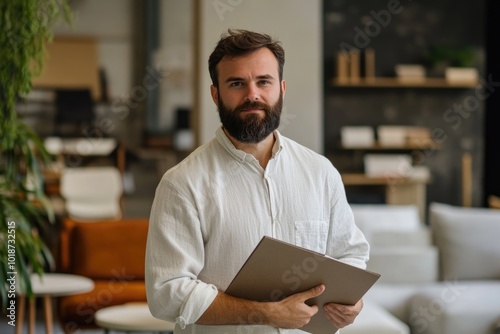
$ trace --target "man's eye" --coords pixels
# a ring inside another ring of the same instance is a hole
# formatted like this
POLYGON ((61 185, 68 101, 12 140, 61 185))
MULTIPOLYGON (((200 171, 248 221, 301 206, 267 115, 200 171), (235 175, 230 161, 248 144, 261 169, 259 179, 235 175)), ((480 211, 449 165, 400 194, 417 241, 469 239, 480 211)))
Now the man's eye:
POLYGON ((230 87, 239 87, 243 85, 243 83, 241 82, 232 82, 230 85, 230 87))
POLYGON ((270 81, 266 80, 261 80, 260 83, 262 85, 269 85, 272 83, 270 81))

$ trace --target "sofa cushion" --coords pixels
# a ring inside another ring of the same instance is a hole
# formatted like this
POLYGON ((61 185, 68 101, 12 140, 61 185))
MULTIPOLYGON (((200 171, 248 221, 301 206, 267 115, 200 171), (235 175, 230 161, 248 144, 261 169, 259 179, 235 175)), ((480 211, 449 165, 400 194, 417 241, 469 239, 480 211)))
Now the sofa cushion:
POLYGON ((85 276, 94 279, 112 279, 118 275, 124 275, 135 280, 144 280, 145 256, 145 251, 147 236, 148 220, 126 220, 106 222, 84 223, 76 223, 71 234, 69 242, 71 246, 69 264, 70 267, 69 272, 85 276))
POLYGON ((370 247, 424 247, 432 246, 432 239, 430 229, 424 226, 422 226, 414 230, 408 231, 387 231, 379 230, 371 232, 371 238, 370 247))
POLYGON ((372 247, 370 253, 370 259, 367 264, 367 269, 382 274, 378 283, 416 283, 433 282, 438 279, 438 255, 437 248, 429 246, 427 247, 372 247))
POLYGON ((500 281, 447 281, 435 286, 425 286, 411 298, 410 307, 409 323, 413 333, 430 334, 493 334, 496 322, 500 315, 500 281))
POLYGON ((371 243, 373 234, 379 232, 410 232, 421 228, 421 224, 417 207, 410 205, 392 205, 352 204, 351 206, 356 224, 366 236, 367 240, 371 243))
POLYGON ((442 280, 467 279, 500 279, 500 244, 498 240, 500 233, 500 211, 482 208, 462 208, 433 202, 430 206, 430 224, 433 232, 434 240, 440 252, 440 272, 442 280))
POLYGON ((411 299, 411 297, 424 287, 436 284, 436 282, 431 283, 403 284, 381 283, 377 282, 365 295, 362 299, 366 302, 374 303, 388 311, 402 321, 406 323, 409 317, 409 306, 411 299))

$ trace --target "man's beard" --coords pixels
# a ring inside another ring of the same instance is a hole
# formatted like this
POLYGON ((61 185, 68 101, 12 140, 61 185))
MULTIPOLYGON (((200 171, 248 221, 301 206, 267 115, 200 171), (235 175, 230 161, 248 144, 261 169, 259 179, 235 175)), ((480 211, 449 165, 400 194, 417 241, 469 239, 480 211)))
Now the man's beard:
POLYGON ((258 143, 264 139, 279 127, 284 95, 280 92, 279 100, 273 106, 260 102, 254 102, 248 101, 240 105, 233 109, 226 108, 219 94, 218 105, 220 120, 225 130, 234 138, 240 142, 249 143, 258 143), (241 112, 248 109, 260 109, 264 111, 264 118, 259 114, 249 114, 243 117, 241 116, 241 112))

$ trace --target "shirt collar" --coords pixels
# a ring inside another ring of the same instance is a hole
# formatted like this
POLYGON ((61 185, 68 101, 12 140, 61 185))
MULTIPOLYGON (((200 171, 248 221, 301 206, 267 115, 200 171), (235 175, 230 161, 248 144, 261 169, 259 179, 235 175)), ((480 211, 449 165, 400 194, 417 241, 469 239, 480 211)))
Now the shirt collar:
POLYGON ((273 147, 272 152, 272 158, 273 158, 279 154, 283 148, 283 138, 279 131, 275 129, 274 134, 276 140, 273 147))
MULTIPOLYGON (((215 135, 218 142, 223 146, 225 150, 231 154, 234 158, 243 162, 248 154, 243 151, 236 148, 227 136, 223 130, 221 125, 216 131, 215 135)), ((276 129, 273 133, 276 139, 272 149, 272 158, 278 155, 281 151, 283 147, 283 136, 276 129)))

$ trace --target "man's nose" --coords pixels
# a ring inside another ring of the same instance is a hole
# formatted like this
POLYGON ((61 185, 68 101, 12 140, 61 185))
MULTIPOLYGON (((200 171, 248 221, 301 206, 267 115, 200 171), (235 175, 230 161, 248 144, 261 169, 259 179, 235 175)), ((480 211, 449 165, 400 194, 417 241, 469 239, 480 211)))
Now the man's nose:
POLYGON ((253 83, 247 85, 247 88, 245 100, 248 101, 258 101, 259 99, 259 90, 257 86, 253 83))

